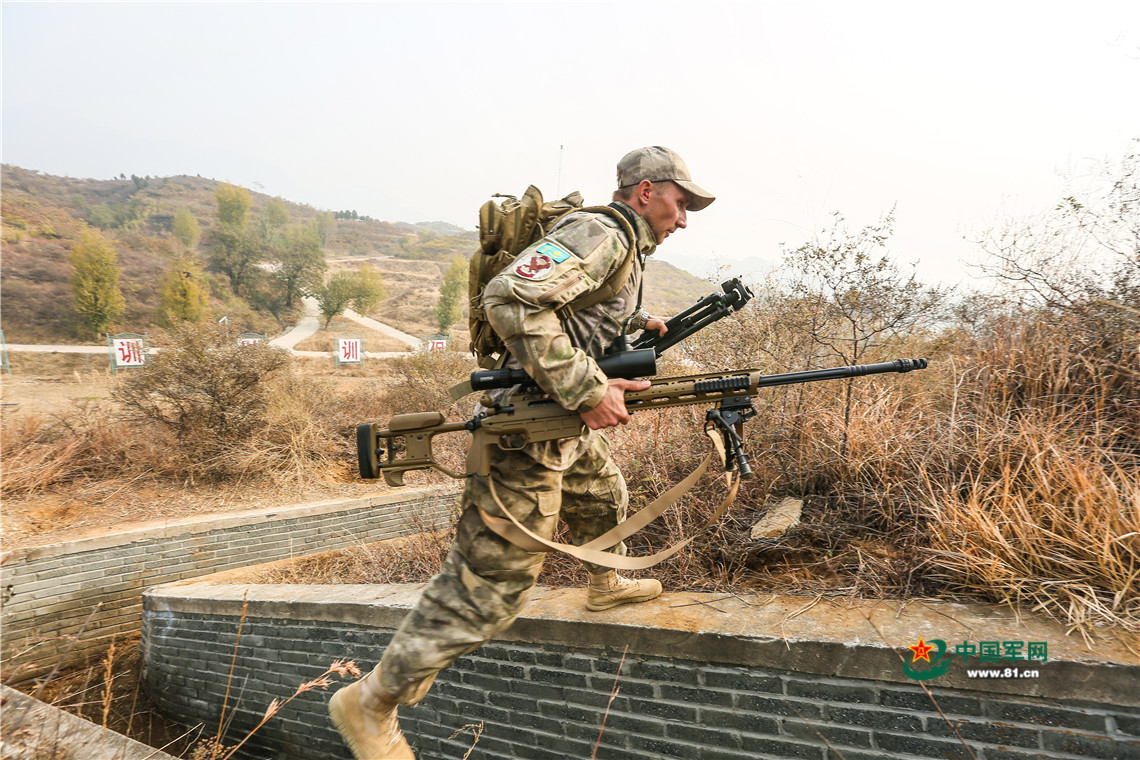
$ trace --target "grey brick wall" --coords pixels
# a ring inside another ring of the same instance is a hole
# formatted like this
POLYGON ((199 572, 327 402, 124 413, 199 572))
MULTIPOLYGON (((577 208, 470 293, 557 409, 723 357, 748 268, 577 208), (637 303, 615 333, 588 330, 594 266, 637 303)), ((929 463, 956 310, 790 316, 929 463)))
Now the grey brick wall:
POLYGON ((78 660, 105 647, 111 637, 139 631, 142 591, 151 585, 193 578, 221 571, 449 526, 458 492, 448 489, 401 489, 383 497, 317 504, 195 519, 123 533, 5 552, 0 570, 0 623, 4 631, 2 651, 6 677, 15 675, 17 681, 40 673, 62 661, 78 660))
MULTIPOLYGON (((888 758, 967 758, 1005 760, 1098 758, 1120 760, 1140 757, 1140 692, 1129 704, 1022 696, 989 690, 996 682, 982 681, 975 690, 930 685, 944 719, 917 681, 844 677, 731 662, 741 650, 730 636, 718 635, 704 640, 705 657, 673 657, 651 653, 672 651, 671 630, 643 631, 625 638, 636 643, 621 665, 622 647, 567 644, 590 638, 573 633, 589 623, 585 621, 523 626, 527 632, 546 631, 540 637, 517 634, 483 647, 443 673, 422 705, 401 711, 401 722, 420 760, 462 759, 473 743, 471 732, 454 735, 468 725, 482 724, 482 734, 469 757, 537 760, 591 757, 603 722, 605 726, 597 756, 600 760, 783 758, 866 760, 888 758), (616 676, 619 693, 610 702, 616 676)), ((302 608, 289 618, 261 616, 262 601, 249 602, 233 678, 233 693, 242 692, 229 738, 236 742, 256 723, 272 699, 288 697, 299 683, 315 677, 335 659, 354 659, 364 670, 373 667, 403 609, 368 621, 338 622, 334 610, 307 620, 302 608)), ((147 597, 144 667, 144 687, 164 712, 183 721, 216 726, 240 623, 237 615, 188 611, 190 599, 164 599, 159 588, 147 597)), ((326 704, 332 690, 305 692, 257 734, 246 757, 278 760, 351 758, 327 720, 326 704)), ((1098 664, 1084 673, 1109 680, 1135 677, 1098 664)), ((786 648, 811 649, 813 643, 801 641, 786 648)), ((1074 684, 1073 694, 1088 694, 1074 684)))

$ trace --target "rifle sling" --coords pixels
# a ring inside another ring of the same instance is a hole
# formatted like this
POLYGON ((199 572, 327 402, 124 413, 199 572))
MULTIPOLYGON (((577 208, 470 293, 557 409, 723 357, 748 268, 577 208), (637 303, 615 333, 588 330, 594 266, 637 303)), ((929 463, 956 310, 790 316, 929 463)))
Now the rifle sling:
POLYGON ((740 484, 739 476, 733 482, 725 499, 706 523, 697 533, 655 554, 642 557, 625 557, 601 549, 610 548, 631 536, 655 520, 682 496, 691 489, 707 469, 713 455, 709 454, 694 472, 631 517, 601 536, 581 546, 559 543, 542 538, 525 527, 502 503, 495 490, 493 478, 489 482, 491 495, 507 519, 490 515, 480 507, 476 506, 485 525, 503 539, 526 551, 535 552, 559 551, 585 562, 612 569, 637 570, 650 568, 679 552, 710 527, 720 518, 734 500, 740 484))

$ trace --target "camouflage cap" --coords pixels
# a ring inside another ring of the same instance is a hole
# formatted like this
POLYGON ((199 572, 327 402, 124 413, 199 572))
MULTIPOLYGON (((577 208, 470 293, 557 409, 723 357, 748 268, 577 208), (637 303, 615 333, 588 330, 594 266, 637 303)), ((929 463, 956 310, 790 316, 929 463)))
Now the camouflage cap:
POLYGON ((691 194, 691 200, 688 211, 698 211, 708 206, 715 200, 715 196, 694 183, 685 163, 678 154, 671 150, 660 146, 652 146, 638 149, 626 154, 617 164, 617 183, 619 188, 635 185, 644 180, 653 182, 666 181, 673 181, 691 194))

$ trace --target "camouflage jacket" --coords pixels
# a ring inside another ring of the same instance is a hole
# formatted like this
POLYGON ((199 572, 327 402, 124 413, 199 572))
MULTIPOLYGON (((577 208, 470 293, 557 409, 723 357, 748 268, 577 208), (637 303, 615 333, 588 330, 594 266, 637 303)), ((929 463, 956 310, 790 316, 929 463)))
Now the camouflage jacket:
MULTIPOLYGON (((641 266, 635 264, 628 282, 614 297, 560 320, 556 310, 600 286, 611 272, 621 264, 629 247, 628 237, 617 221, 601 213, 578 212, 567 216, 541 240, 528 248, 486 286, 483 296, 489 322, 503 340, 512 357, 505 366, 522 367, 552 398, 565 408, 587 410, 601 402, 606 390, 607 379, 595 362, 622 332, 623 325, 636 308, 642 276, 641 266)), ((554 443, 553 450, 531 452, 536 459, 558 469, 569 465, 575 439, 554 443)), ((637 213, 633 213, 639 255, 651 255, 656 246, 650 227, 637 213)), ((630 321, 629 331, 643 329, 644 321, 636 318, 630 321)), ((507 393, 500 392, 491 396, 497 402, 507 393)), ((578 443, 585 444, 588 434, 578 443)))

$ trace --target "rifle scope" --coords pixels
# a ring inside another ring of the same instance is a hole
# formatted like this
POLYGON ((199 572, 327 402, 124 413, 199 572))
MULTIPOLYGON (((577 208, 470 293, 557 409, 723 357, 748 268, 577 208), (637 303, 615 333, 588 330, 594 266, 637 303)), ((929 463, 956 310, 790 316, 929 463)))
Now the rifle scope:
MULTIPOLYGON (((606 356, 596 361, 607 378, 635 379, 641 377, 651 377, 656 375, 656 352, 649 347, 606 356)), ((471 374, 470 379, 472 391, 483 391, 498 388, 507 388, 517 385, 533 385, 534 381, 530 377, 523 369, 480 370, 471 374)))

